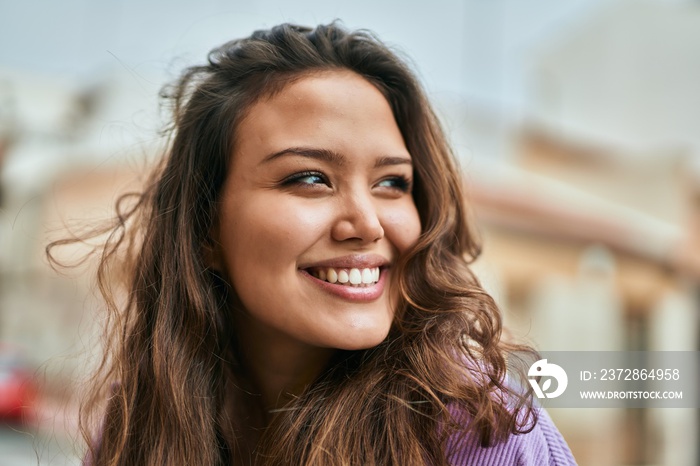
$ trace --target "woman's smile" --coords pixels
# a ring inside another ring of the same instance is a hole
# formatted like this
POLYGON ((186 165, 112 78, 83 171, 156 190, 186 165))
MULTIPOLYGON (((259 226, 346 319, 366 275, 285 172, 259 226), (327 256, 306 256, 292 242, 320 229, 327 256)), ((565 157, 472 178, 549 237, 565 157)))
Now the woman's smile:
POLYGON ((365 302, 373 301, 379 298, 383 294, 386 281, 386 274, 380 274, 379 269, 375 269, 376 275, 368 269, 364 269, 367 273, 366 281, 363 280, 362 273, 357 269, 352 269, 349 271, 342 269, 337 273, 331 269, 332 274, 330 278, 322 278, 323 276, 314 276, 305 271, 302 271, 311 282, 325 292, 331 294, 348 301, 365 302))
POLYGON ((301 267, 299 271, 315 285, 325 292, 346 300, 359 302, 374 301, 382 295, 387 282, 389 260, 379 255, 371 254, 367 255, 353 255, 336 258, 301 267))
POLYGON ((311 270, 306 271, 315 278, 332 284, 345 285, 353 287, 365 287, 376 284, 379 280, 380 276, 380 270, 378 267, 372 268, 365 268, 339 269, 331 267, 311 270))

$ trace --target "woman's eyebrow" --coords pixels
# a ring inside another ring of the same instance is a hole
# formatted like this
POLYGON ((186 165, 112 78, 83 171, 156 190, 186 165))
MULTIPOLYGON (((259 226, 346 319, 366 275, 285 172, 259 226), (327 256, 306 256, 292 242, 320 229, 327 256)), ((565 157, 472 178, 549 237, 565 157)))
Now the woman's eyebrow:
POLYGON ((342 155, 336 152, 326 149, 320 148, 298 147, 292 147, 267 155, 261 162, 261 164, 265 164, 281 157, 295 155, 324 161, 335 165, 342 166, 346 164, 346 158, 342 155))
MULTIPOLYGON (((299 147, 291 147, 268 155, 261 161, 261 165, 267 163, 284 156, 300 156, 320 160, 339 166, 343 166, 347 164, 347 158, 340 153, 330 150, 321 148, 299 147)), ((386 166, 401 165, 405 164, 412 165, 412 161, 410 157, 400 156, 382 156, 376 160, 374 166, 377 168, 386 166)))
POLYGON ((402 156, 384 156, 377 159, 375 163, 375 168, 387 166, 401 165, 406 164, 412 166, 412 159, 408 157, 402 156))

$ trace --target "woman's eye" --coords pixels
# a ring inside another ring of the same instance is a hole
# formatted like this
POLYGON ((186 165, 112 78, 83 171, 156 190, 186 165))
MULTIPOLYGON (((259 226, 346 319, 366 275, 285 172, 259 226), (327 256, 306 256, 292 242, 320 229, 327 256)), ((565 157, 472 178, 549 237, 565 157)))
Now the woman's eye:
POLYGON ((330 185, 327 179, 322 173, 314 172, 303 172, 292 175, 288 177, 282 181, 282 185, 286 186, 295 185, 319 185, 317 184, 330 185))
POLYGON ((306 184, 314 184, 325 183, 325 179, 320 176, 315 174, 311 175, 307 175, 300 177, 296 178, 296 182, 306 184))
POLYGON ((396 176, 387 178, 378 182, 376 186, 394 189, 403 192, 410 192, 412 187, 411 181, 407 178, 403 176, 396 176))

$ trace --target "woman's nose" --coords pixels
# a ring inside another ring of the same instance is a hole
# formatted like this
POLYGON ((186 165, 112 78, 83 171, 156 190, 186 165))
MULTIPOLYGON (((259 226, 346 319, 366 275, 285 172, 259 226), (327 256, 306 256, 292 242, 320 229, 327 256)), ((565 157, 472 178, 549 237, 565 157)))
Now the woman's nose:
POLYGON ((364 243, 371 243, 379 240, 384 237, 384 230, 381 223, 376 205, 370 194, 354 194, 339 200, 338 214, 334 222, 331 233, 333 238, 337 241, 358 240, 364 243))

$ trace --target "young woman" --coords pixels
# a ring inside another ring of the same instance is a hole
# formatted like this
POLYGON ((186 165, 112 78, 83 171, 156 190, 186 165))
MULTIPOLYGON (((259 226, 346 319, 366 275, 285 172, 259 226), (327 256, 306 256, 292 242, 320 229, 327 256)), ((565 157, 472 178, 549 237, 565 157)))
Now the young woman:
POLYGON ((517 381, 506 383, 506 356, 519 348, 502 342, 500 313, 468 268, 479 250, 467 224, 461 178, 436 118, 413 74, 389 49, 367 32, 348 32, 335 24, 310 29, 286 24, 226 44, 210 52, 208 64, 190 68, 163 94, 172 101, 174 118, 168 151, 152 181, 120 218, 104 248, 99 277, 109 305, 111 340, 93 396, 86 413, 99 412, 99 434, 86 432, 91 446, 85 462, 95 465, 526 465, 574 465, 569 449, 548 418, 515 389, 517 381), (107 284, 107 274, 118 264, 127 270, 126 292, 120 301, 107 284), (107 404, 98 409, 107 391, 107 404))

